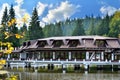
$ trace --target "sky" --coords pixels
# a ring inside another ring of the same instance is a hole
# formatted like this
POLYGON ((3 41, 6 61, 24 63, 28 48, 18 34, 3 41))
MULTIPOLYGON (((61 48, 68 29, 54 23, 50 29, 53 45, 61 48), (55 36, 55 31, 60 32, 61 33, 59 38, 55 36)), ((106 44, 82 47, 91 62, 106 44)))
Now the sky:
MULTIPOLYGON (((66 20, 68 18, 72 19, 75 18, 84 18, 86 15, 91 16, 93 14, 95 16, 99 16, 104 17, 107 13, 109 16, 114 14, 116 12, 114 11, 120 10, 120 0, 0 0, 0 20, 1 22, 2 15, 6 6, 7 6, 8 10, 9 9, 11 4, 13 4, 15 10, 18 26, 22 26, 23 24, 22 20, 20 20, 24 17, 27 17, 29 22, 30 20, 30 18, 33 10, 36 6, 40 20, 40 25, 43 26, 46 24, 62 21, 66 20)), ((29 26, 29 23, 28 24, 29 26)))

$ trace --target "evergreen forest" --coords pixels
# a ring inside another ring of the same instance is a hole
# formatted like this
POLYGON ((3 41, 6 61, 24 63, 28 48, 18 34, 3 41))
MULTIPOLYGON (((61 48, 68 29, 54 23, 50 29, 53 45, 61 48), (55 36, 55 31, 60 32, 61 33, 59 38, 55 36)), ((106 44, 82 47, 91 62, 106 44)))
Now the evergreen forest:
POLYGON ((13 43, 14 48, 15 47, 19 46, 24 42, 28 40, 32 40, 37 39, 50 37, 63 36, 72 36, 89 35, 96 35, 112 37, 120 37, 120 11, 116 11, 112 16, 109 16, 107 13, 103 18, 102 16, 98 16, 94 17, 95 16, 91 14, 90 16, 87 15, 83 18, 78 18, 70 19, 68 18, 64 21, 57 22, 53 23, 47 24, 43 27, 40 26, 40 22, 37 10, 36 8, 33 9, 31 17, 31 22, 30 20, 29 25, 28 27, 25 22, 19 29, 17 26, 14 20, 16 19, 15 12, 14 8, 13 10, 13 5, 11 5, 11 7, 8 11, 7 7, 6 7, 2 16, 2 18, 1 23, 2 27, 0 27, 0 33, 1 31, 0 37, 0 41, 5 42, 9 42, 13 43), (14 37, 16 36, 10 36, 13 34, 21 34, 24 36, 20 39, 14 37), (7 40, 5 35, 6 35, 9 34, 9 37, 7 37, 7 40), (14 24, 11 24, 12 22, 14 24), (10 33, 5 33, 8 32, 10 33), (11 23, 9 23, 10 21, 11 23))

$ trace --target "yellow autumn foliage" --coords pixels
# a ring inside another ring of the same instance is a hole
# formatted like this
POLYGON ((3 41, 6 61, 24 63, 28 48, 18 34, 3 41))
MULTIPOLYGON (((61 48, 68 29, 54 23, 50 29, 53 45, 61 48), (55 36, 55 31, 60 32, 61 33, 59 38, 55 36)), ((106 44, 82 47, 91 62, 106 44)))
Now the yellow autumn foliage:
POLYGON ((16 75, 12 75, 8 78, 5 79, 7 80, 18 80, 18 76, 16 75))
MULTIPOLYGON (((7 48, 3 50, 0 50, 1 53, 5 53, 8 54, 13 53, 11 52, 15 49, 12 47, 12 44, 8 42, 4 42, 0 41, 0 45, 2 48, 2 46, 7 48)), ((4 32, 3 32, 5 36, 5 39, 7 39, 12 36, 17 37, 15 38, 19 39, 24 37, 24 33, 20 34, 15 34, 11 32, 6 32, 8 31, 4 32)), ((6 23, 8 24, 4 24, 0 25, 0 29, 1 27, 2 29, 3 25, 9 27, 10 27, 16 23, 16 19, 14 18, 10 20, 6 23)), ((26 23, 28 19, 29 18, 31 17, 27 14, 25 14, 22 19, 24 23, 26 23)), ((0 54, 0 56, 1 56, 1 55, 0 54)))
POLYGON ((13 52, 12 51, 15 49, 12 47, 8 47, 8 49, 3 51, 3 53, 9 54, 13 52))
POLYGON ((15 23, 16 23, 16 19, 14 18, 15 19, 11 19, 11 21, 10 21, 12 25, 15 23))
POLYGON ((4 32, 5 35, 9 35, 9 32, 4 32))
POLYGON ((1 52, 8 54, 13 53, 11 52, 15 49, 12 47, 12 43, 8 42, 0 42, 0 46, 6 46, 8 48, 4 50, 1 50, 1 52))
POLYGON ((6 64, 6 60, 0 60, 0 69, 1 69, 4 67, 2 66, 6 64))
POLYGON ((22 22, 27 23, 30 17, 29 14, 25 14, 22 19, 22 22))
POLYGON ((3 52, 7 54, 9 54, 13 51, 9 50, 4 50, 3 52))
POLYGON ((0 65, 2 65, 6 64, 6 60, 0 60, 0 65))
MULTIPOLYGON (((5 39, 7 39, 11 36, 13 36, 13 34, 11 34, 8 32, 4 32, 5 36, 6 36, 5 39)), ((17 39, 23 38, 23 34, 14 34, 17 39)))
POLYGON ((19 34, 15 34, 16 38, 18 39, 23 38, 23 36, 19 34))
POLYGON ((16 19, 14 18, 15 19, 11 19, 11 20, 7 22, 8 27, 10 27, 14 24, 16 23, 16 19))
POLYGON ((4 32, 5 37, 6 35, 5 39, 9 38, 11 36, 9 32, 4 32))
POLYGON ((9 22, 6 24, 10 27, 12 25, 11 22, 9 22))

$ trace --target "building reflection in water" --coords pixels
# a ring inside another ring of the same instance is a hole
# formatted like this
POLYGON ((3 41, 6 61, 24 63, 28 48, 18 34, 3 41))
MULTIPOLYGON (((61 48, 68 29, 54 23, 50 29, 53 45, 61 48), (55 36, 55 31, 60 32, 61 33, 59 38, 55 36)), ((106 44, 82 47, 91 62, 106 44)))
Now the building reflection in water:
POLYGON ((35 73, 25 72, 11 72, 11 74, 19 75, 19 80, 119 80, 120 78, 120 77, 119 73, 98 73, 100 72, 96 73, 87 73, 89 72, 81 73, 64 73, 66 74, 60 73, 41 73, 33 72, 35 73))

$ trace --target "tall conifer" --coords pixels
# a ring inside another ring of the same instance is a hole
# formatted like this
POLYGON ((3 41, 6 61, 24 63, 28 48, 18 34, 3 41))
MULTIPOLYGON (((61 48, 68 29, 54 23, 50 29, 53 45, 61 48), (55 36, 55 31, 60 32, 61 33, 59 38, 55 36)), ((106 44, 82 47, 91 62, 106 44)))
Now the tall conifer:
POLYGON ((8 23, 12 23, 9 25, 8 26, 8 32, 12 34, 10 35, 12 35, 14 36, 10 36, 8 39, 9 42, 13 43, 13 46, 16 47, 20 45, 19 43, 19 39, 16 38, 15 34, 18 34, 18 28, 16 26, 16 20, 15 15, 15 11, 13 7, 13 5, 11 5, 9 12, 8 20, 9 18, 8 23))
POLYGON ((43 33, 42 29, 40 25, 38 13, 36 8, 34 8, 31 19, 30 26, 28 27, 29 37, 30 40, 41 38, 43 38, 43 33))
POLYGON ((1 22, 0 32, 1 30, 0 39, 3 43, 4 42, 6 41, 5 38, 4 32, 5 33, 6 32, 8 19, 8 11, 6 6, 5 9, 6 10, 4 10, 1 22))

